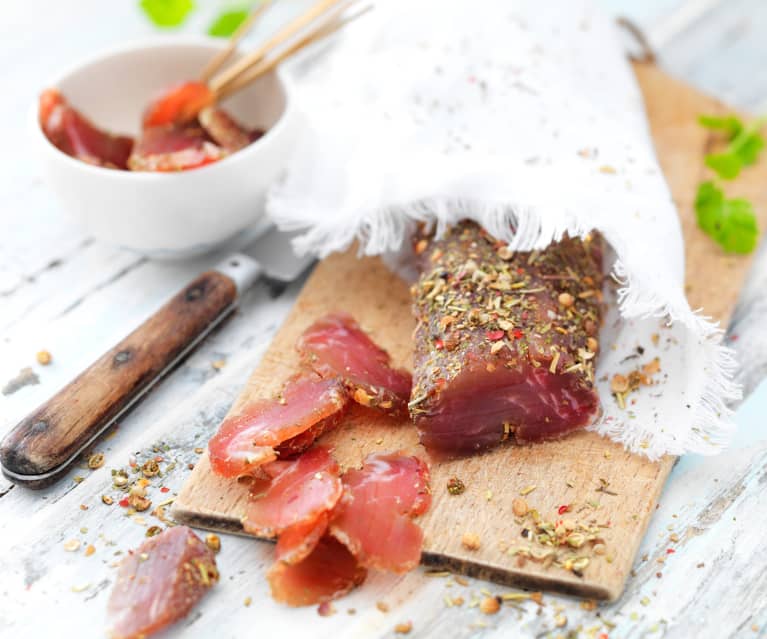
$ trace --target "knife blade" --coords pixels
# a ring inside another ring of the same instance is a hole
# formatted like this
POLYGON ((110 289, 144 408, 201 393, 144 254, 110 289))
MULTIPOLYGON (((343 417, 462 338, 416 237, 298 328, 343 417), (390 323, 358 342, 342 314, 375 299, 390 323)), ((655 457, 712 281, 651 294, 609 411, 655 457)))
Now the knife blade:
POLYGON ((204 272, 186 286, 140 326, 97 360, 12 429, 0 444, 0 463, 4 475, 15 484, 37 489, 54 483, 86 449, 117 420, 122 417, 161 379, 177 366, 215 327, 232 314, 244 292, 263 276, 273 280, 287 283, 296 279, 313 263, 313 258, 296 256, 290 244, 294 235, 271 228, 245 249, 230 255, 211 270, 204 272))

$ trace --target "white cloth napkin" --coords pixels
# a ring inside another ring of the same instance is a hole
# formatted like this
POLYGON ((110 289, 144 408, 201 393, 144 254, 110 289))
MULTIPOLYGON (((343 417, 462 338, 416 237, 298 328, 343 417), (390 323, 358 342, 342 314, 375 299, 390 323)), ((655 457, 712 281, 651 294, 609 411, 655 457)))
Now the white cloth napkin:
POLYGON ((616 297, 602 333, 598 374, 603 413, 592 429, 652 458, 688 452, 715 453, 725 445, 733 428, 727 402, 739 397, 731 351, 722 346, 719 328, 691 310, 685 297, 683 240, 671 195, 656 160, 639 90, 612 21, 584 0, 484 0, 477 2, 434 0, 387 0, 355 25, 301 77, 299 99, 310 125, 284 181, 272 188, 267 211, 283 229, 306 229, 297 248, 323 255, 346 248, 356 238, 365 254, 407 257, 408 235, 416 220, 434 220, 439 228, 468 216, 519 250, 543 248, 566 232, 577 235, 599 228, 614 250, 607 266, 618 283, 616 297), (616 372, 625 375, 659 356, 661 371, 653 376, 654 383, 628 395, 622 407, 611 394, 610 381, 616 372))

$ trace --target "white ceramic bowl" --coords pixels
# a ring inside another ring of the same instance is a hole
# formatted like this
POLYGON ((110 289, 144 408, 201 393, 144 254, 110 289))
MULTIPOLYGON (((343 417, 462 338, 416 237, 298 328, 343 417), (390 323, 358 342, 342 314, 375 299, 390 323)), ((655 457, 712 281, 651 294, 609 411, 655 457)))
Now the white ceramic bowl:
MULTIPOLYGON (((37 104, 33 110, 35 144, 40 150, 48 181, 66 210, 93 235, 102 240, 159 259, 174 259, 210 251, 262 217, 265 191, 284 169, 300 130, 299 116, 290 99, 290 84, 280 72, 268 75, 221 105, 243 123, 268 131, 260 140, 220 161, 198 169, 175 173, 128 172, 93 166, 63 154, 45 138, 37 119, 37 104)), ((154 96, 176 83, 197 77, 204 65, 225 43, 207 38, 175 38, 128 46, 93 58, 55 79, 50 83, 99 127, 118 133, 138 134, 143 110, 154 96)))

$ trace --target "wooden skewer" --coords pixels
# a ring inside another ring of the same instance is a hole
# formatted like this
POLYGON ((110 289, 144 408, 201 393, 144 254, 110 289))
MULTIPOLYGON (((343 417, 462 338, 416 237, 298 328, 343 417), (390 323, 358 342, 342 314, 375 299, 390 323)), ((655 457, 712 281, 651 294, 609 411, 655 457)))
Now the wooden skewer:
POLYGON ((253 9, 249 15, 239 26, 232 35, 226 47, 215 55, 208 63, 200 75, 200 82, 207 83, 210 79, 230 57, 235 50, 240 41, 250 30, 257 20, 266 10, 272 4, 272 0, 265 0, 260 5, 253 9))
POLYGON ((304 48, 319 41, 332 34, 350 22, 357 19, 371 10, 374 5, 369 5, 356 13, 342 19, 330 21, 317 28, 292 44, 273 58, 263 60, 236 78, 227 86, 215 93, 217 101, 223 100, 253 82, 259 77, 269 72, 275 68, 282 62, 304 48))
POLYGON ((270 51, 294 35, 329 9, 343 0, 320 0, 306 12, 295 19, 268 40, 255 51, 241 59, 209 83, 210 88, 216 93, 220 91, 246 70, 258 62, 270 51))

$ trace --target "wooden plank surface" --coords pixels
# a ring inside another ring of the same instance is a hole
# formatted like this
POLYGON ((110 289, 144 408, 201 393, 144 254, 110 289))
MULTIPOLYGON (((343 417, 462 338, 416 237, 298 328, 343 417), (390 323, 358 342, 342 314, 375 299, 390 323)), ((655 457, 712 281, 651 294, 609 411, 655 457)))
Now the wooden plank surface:
MULTIPOLYGON (((507 445, 471 458, 449 461, 430 460, 434 497, 432 509, 420 520, 425 532, 424 562, 504 584, 551 590, 600 599, 614 599, 619 597, 655 504, 673 462, 669 457, 654 464, 592 433, 582 432, 560 441, 524 447, 507 445), (607 553, 599 557, 585 551, 577 556, 589 556, 590 563, 581 578, 561 567, 520 560, 508 550, 529 545, 519 535, 525 525, 512 513, 512 502, 530 485, 537 489, 526 498, 545 520, 556 521, 558 506, 572 503, 582 523, 603 524, 607 553), (450 477, 458 477, 470 488, 460 497, 449 496, 444 487, 450 477), (477 533, 483 543, 478 550, 468 550, 460 544, 463 532, 477 533), (604 479, 615 496, 595 492, 604 479), (586 505, 598 498, 598 509, 586 505)), ((229 414, 236 414, 255 399, 272 397, 299 365, 294 345, 301 332, 317 318, 336 309, 350 312, 390 354, 398 366, 411 367, 413 322, 407 285, 375 258, 358 259, 353 252, 329 257, 319 265, 299 296, 295 306, 229 414)), ((663 168, 677 198, 686 241, 689 293, 693 306, 701 306, 707 314, 726 320, 731 312, 750 260, 724 256, 715 244, 698 230, 692 209, 692 195, 703 174, 701 157, 708 143, 707 135, 696 123, 696 114, 718 112, 724 107, 648 65, 637 67, 663 168)), ((247 487, 212 475, 206 455, 202 458, 173 506, 176 519, 213 529, 239 532, 247 496, 247 487)), ((396 425, 358 410, 343 428, 323 438, 344 467, 359 466, 367 452, 404 449, 426 457, 409 422, 396 425)), ((745 175, 740 186, 755 198, 767 172, 763 169, 745 175)))

